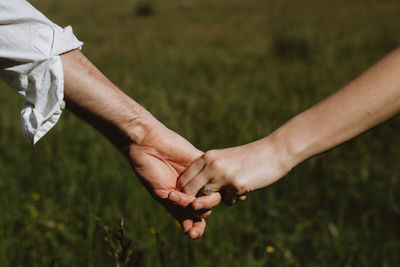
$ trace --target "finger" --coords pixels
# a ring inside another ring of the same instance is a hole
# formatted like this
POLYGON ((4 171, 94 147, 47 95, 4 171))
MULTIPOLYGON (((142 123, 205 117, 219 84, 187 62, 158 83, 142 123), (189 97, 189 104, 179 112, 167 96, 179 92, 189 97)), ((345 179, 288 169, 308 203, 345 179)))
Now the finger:
POLYGON ((232 187, 225 187, 223 191, 222 198, 225 205, 230 206, 236 203, 238 197, 237 196, 234 188, 232 187))
POLYGON ((173 190, 169 192, 168 196, 168 200, 172 203, 179 206, 183 207, 187 207, 191 202, 195 200, 195 197, 176 190, 173 190))
POLYGON ((245 194, 238 196, 238 200, 241 201, 243 201, 247 198, 245 194))
POLYGON ((204 161, 202 158, 198 158, 200 159, 195 160, 184 172, 179 178, 176 186, 177 190, 180 190, 194 177, 204 168, 204 161))
POLYGON ((189 195, 195 196, 196 195, 197 195, 201 188, 208 183, 211 178, 209 173, 205 170, 203 168, 203 171, 202 171, 192 178, 181 190, 183 192, 189 195))
POLYGON ((206 227, 206 223, 204 219, 199 219, 198 221, 194 221, 192 229, 188 232, 188 237, 191 239, 197 239, 201 237, 204 233, 206 227))
POLYGON ((181 223, 182 229, 185 234, 189 232, 193 227, 193 220, 191 219, 184 219, 181 223))
POLYGON ((202 196, 195 199, 191 204, 192 209, 196 211, 210 209, 220 204, 221 200, 221 195, 218 191, 217 193, 214 193, 208 196, 202 196))
POLYGON ((204 219, 210 216, 212 212, 211 209, 207 209, 209 210, 204 210, 196 211, 192 214, 197 218, 202 218, 204 219))

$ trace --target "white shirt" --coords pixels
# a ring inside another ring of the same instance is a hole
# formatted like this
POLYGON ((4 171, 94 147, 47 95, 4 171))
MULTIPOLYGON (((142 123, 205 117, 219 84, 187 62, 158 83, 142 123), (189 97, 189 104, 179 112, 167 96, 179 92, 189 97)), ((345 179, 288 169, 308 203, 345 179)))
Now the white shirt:
POLYGON ((21 112, 21 126, 24 136, 33 144, 46 134, 57 122, 61 114, 61 109, 64 104, 63 99, 63 89, 64 89, 62 64, 59 55, 68 51, 79 48, 83 45, 74 35, 70 26, 63 29, 48 19, 25 0, 0 0, 0 78, 27 100, 21 112))

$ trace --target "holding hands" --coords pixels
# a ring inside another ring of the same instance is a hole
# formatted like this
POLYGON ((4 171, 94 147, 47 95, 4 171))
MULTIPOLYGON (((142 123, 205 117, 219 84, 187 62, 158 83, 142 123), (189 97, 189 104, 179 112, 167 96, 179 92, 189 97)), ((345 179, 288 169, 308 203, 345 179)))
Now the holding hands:
POLYGON ((192 240, 201 237, 206 225, 204 220, 210 213, 209 209, 219 204, 222 199, 228 205, 244 199, 246 193, 265 187, 283 177, 300 162, 334 147, 354 137, 399 113, 400 109, 400 50, 396 50, 376 64, 355 80, 331 96, 296 116, 265 138, 242 146, 210 151, 203 154, 183 138, 165 127, 142 107, 122 92, 88 61, 80 51, 75 50, 61 56, 63 63, 65 83, 64 92, 67 108, 91 124, 107 137, 127 158, 141 181, 153 197, 167 209, 182 225, 184 231, 192 240))
MULTIPOLYGON (((211 213, 204 214, 203 218, 198 218, 192 214, 191 210, 186 207, 197 198, 177 191, 176 190, 177 179, 190 164, 194 160, 202 154, 202 153, 182 137, 170 130, 153 118, 150 129, 139 143, 130 145, 128 158, 134 170, 142 183, 147 189, 154 199, 164 206, 169 213, 181 224, 183 231, 192 239, 200 238, 203 234, 206 226, 205 218, 211 213), (178 199, 175 203, 168 200, 168 195, 172 192, 177 195, 178 199)), ((216 201, 211 201, 211 205, 217 205, 216 201)))

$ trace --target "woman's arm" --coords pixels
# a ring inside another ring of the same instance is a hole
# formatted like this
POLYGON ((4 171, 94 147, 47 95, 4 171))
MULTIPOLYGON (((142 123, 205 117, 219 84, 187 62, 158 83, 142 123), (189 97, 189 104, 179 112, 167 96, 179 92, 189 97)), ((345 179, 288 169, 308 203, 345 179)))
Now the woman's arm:
MULTIPOLYGON (((186 193, 194 195, 201 189, 203 185, 208 184, 216 191, 222 191, 224 201, 228 204, 234 203, 237 196, 269 185, 286 175, 296 165, 309 158, 332 148, 354 137, 396 115, 400 112, 400 49, 396 49, 349 84, 326 99, 296 116, 265 138, 243 146, 218 150, 212 150, 206 153, 191 165, 181 177, 178 182, 178 188, 186 193)), ((193 202, 195 209, 202 205, 209 206, 208 200, 200 198, 193 202)))

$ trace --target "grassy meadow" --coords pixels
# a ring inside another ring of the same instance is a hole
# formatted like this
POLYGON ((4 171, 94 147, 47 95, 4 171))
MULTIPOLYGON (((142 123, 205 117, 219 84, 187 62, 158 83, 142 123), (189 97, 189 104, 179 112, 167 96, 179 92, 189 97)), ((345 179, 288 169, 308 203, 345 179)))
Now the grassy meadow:
MULTIPOLYGON (((138 181, 125 160, 102 136, 68 111, 64 112, 58 124, 35 146, 31 146, 20 133, 19 113, 24 101, 4 84, 0 84, 0 266, 116 266, 115 259, 106 252, 113 250, 104 238, 108 233, 104 228, 117 226, 123 216, 126 239, 131 239, 132 263, 139 266, 400 266, 400 116, 333 150, 302 163, 285 178, 263 190, 249 194, 247 200, 231 208, 220 206, 212 212, 204 238, 191 242, 181 232, 175 221, 152 199, 138 181), (102 227, 96 220, 96 216, 102 219, 102 227)), ((167 126, 180 134, 202 150, 240 145, 265 136, 293 116, 337 90, 400 44, 400 2, 396 0, 275 1, 267 0, 155 0, 145 3, 132 0, 34 0, 30 2, 60 26, 72 25, 78 38, 86 43, 82 50, 108 77, 167 126)))

